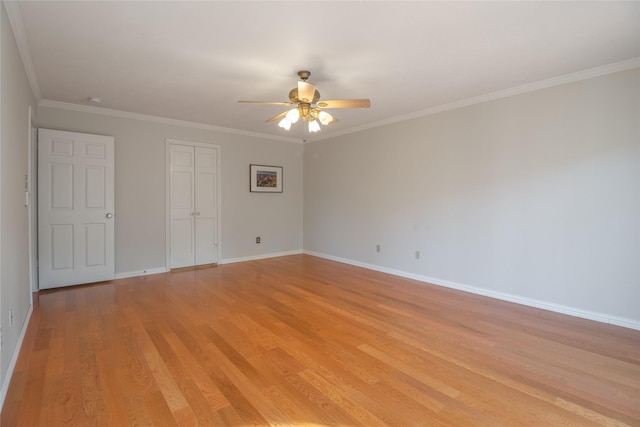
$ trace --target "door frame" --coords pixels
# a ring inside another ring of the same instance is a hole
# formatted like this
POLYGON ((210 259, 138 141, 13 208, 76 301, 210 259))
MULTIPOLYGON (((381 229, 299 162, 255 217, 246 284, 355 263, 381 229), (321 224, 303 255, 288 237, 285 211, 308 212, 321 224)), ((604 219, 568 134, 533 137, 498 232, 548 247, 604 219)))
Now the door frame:
POLYGON ((38 262, 39 258, 38 251, 38 157, 38 128, 34 118, 31 106, 29 106, 28 115, 29 136, 28 155, 28 180, 27 197, 29 201, 28 214, 28 220, 29 226, 28 230, 29 242, 29 270, 31 297, 33 300, 33 292, 39 292, 38 262))
POLYGON ((216 211, 217 223, 216 227, 217 241, 217 257, 216 264, 220 264, 222 251, 221 218, 221 146, 215 144, 171 139, 167 138, 165 141, 165 205, 166 230, 165 241, 166 257, 165 266, 166 272, 171 270, 171 191, 170 174, 170 149, 172 145, 178 145, 196 147, 213 148, 217 150, 216 161, 216 211))

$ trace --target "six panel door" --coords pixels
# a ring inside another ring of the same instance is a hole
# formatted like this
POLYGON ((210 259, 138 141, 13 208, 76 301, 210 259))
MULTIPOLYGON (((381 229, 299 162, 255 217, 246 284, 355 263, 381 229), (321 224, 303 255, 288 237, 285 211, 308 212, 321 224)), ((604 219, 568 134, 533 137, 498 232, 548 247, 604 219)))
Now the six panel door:
POLYGON ((113 279, 115 270, 114 235, 114 137, 41 129, 38 133, 38 208, 39 284, 40 289, 95 282, 113 279))

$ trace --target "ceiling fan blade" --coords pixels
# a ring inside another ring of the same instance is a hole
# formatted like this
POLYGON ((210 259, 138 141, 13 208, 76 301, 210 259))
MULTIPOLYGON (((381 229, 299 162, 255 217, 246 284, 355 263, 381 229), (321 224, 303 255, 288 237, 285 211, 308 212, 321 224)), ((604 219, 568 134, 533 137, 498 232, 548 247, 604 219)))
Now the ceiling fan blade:
POLYGON ((343 100, 325 100, 317 102, 317 106, 323 108, 370 108, 370 99, 345 99, 343 100))
POLYGON ((278 102, 258 101, 238 101, 238 103, 256 104, 267 105, 289 106, 295 105, 293 104, 295 103, 289 101, 285 102, 278 102))
POLYGON ((287 115, 288 111, 285 111, 265 121, 268 122, 278 122, 283 119, 287 115))
POLYGON ((308 103, 314 102, 313 101, 316 89, 316 85, 302 81, 298 81, 298 99, 303 102, 308 103))

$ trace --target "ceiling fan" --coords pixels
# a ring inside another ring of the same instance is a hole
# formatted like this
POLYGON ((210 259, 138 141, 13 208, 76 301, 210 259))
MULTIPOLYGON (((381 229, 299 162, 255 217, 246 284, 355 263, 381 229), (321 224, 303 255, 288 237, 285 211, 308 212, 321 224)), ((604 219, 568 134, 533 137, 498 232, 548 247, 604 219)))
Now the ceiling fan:
POLYGON ((320 124, 327 126, 331 125, 339 121, 323 109, 340 108, 370 108, 370 99, 356 99, 320 100, 320 94, 315 85, 307 82, 311 72, 306 70, 302 70, 297 73, 301 80, 296 87, 289 92, 289 97, 290 101, 278 102, 252 101, 237 101, 240 103, 244 103, 270 105, 277 105, 289 107, 294 106, 294 108, 279 114, 267 120, 267 122, 278 122, 278 126, 286 130, 290 129, 291 125, 301 119, 308 123, 308 129, 311 133, 320 131, 320 124))

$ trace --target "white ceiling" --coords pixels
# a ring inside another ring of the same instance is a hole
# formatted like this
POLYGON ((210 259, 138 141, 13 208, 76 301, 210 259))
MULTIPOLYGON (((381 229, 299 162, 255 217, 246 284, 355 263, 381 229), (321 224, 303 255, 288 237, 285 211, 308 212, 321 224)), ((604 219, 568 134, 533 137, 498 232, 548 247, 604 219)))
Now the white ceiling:
POLYGON ((320 132, 323 138, 392 121, 437 107, 563 75, 640 57, 640 2, 591 1, 555 2, 287 1, 182 1, 156 2, 108 1, 102 2, 24 1, 6 6, 41 99, 90 106, 89 96, 100 97, 104 108, 218 126, 241 131, 302 139, 307 137, 300 122, 288 132, 265 120, 283 111, 284 107, 237 104, 238 100, 287 101, 289 90, 296 86, 298 69, 307 69, 313 72, 309 81, 317 85, 323 99, 371 98, 371 109, 330 110, 341 122, 320 132))

